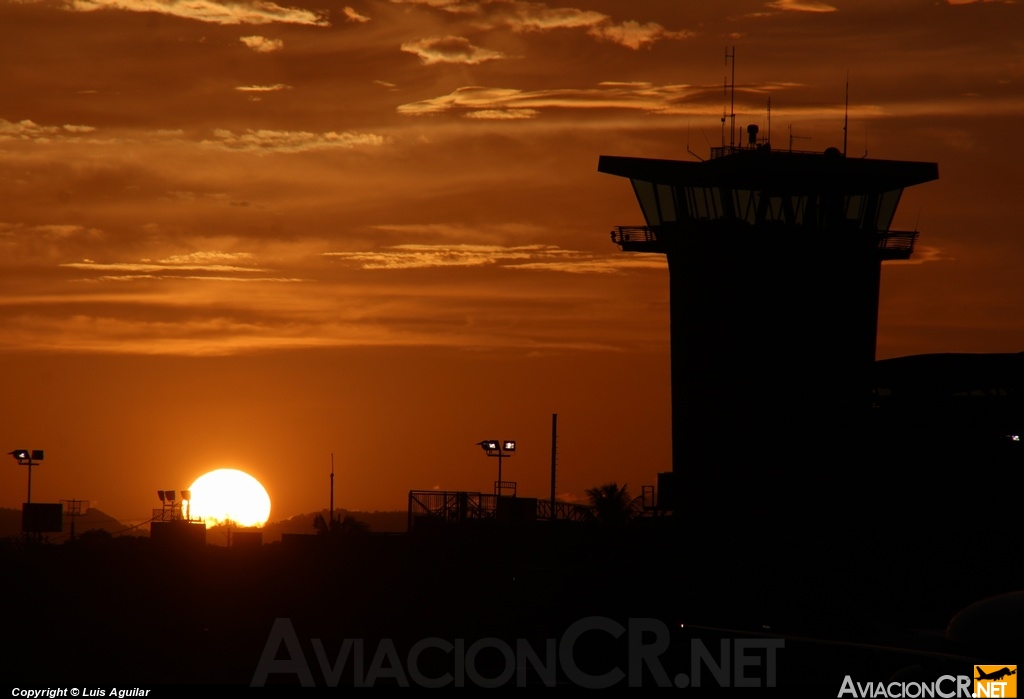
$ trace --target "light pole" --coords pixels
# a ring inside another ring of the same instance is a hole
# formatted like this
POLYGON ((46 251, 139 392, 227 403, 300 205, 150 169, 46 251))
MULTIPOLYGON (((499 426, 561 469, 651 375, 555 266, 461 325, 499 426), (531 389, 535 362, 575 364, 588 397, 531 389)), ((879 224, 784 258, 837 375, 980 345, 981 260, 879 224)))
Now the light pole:
POLYGON ((9 453, 18 461, 19 465, 24 465, 28 467, 28 482, 27 503, 31 504, 32 467, 36 465, 44 459, 44 450, 37 450, 17 449, 9 453))
POLYGON ((495 484, 495 494, 500 496, 503 485, 502 478, 502 458, 513 456, 516 449, 516 444, 515 440, 485 440, 478 443, 489 457, 497 457, 498 461, 498 479, 495 484))

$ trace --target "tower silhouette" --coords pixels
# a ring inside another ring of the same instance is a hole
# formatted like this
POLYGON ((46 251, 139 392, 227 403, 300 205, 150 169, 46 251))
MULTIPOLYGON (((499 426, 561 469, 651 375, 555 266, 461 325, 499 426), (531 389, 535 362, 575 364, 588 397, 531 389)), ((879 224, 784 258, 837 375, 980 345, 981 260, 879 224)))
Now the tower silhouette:
POLYGON ((698 162, 601 155, 598 171, 630 179, 646 225, 615 227, 610 238, 625 252, 665 254, 669 267, 671 326, 672 475, 659 479, 659 501, 686 516, 710 523, 741 511, 774 519, 835 515, 839 501, 853 497, 858 487, 870 492, 865 473, 878 466, 877 445, 868 433, 882 261, 910 258, 918 232, 889 230, 903 189, 939 178, 936 163, 850 158, 834 147, 821 152, 776 151, 757 138, 758 126, 750 125, 747 144, 712 148, 710 159, 698 162))

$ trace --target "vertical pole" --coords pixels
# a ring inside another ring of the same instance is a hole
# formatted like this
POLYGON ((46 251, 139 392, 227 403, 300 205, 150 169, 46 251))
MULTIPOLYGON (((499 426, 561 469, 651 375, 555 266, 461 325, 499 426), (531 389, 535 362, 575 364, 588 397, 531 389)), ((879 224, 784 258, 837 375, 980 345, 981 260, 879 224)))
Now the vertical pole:
POLYGON ((849 96, 849 69, 847 75, 845 91, 845 102, 844 117, 843 134, 844 138, 843 143, 843 155, 845 158, 847 151, 848 116, 849 96))
POLYGON ((730 90, 730 151, 735 145, 735 66, 735 46, 733 46, 730 54, 727 49, 726 59, 732 58, 730 90))
POLYGON ((500 442, 499 444, 498 457, 498 480, 497 484, 496 493, 499 497, 501 495, 502 487, 502 461, 503 453, 500 442))
POLYGON ((557 519, 556 512, 556 489, 557 447, 557 414, 552 413, 552 436, 551 459, 550 505, 552 522, 557 519))
POLYGON ((32 473, 33 460, 30 457, 27 464, 28 470, 28 480, 27 503, 31 505, 31 495, 32 473))
POLYGON ((334 519, 334 457, 332 451, 331 456, 331 464, 330 487, 330 522, 329 526, 333 525, 334 519))

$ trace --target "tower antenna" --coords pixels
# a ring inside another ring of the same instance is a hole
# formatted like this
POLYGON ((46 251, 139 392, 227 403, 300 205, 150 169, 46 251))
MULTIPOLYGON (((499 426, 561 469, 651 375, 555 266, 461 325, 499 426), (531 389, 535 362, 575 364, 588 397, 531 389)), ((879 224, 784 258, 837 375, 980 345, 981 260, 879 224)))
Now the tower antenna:
POLYGON ((847 153, 848 116, 849 100, 849 69, 847 73, 845 91, 845 103, 844 118, 843 133, 844 137, 843 144, 843 156, 846 157, 847 153))
POLYGON ((557 413, 552 413, 552 420, 551 455, 551 472, 550 495, 551 521, 557 520, 556 499, 557 454, 557 413))
POLYGON ((730 111, 729 115, 730 119, 730 151, 735 147, 735 85, 735 45, 730 50, 727 46, 725 53, 725 62, 728 65, 731 58, 731 77, 728 87, 730 94, 730 111))

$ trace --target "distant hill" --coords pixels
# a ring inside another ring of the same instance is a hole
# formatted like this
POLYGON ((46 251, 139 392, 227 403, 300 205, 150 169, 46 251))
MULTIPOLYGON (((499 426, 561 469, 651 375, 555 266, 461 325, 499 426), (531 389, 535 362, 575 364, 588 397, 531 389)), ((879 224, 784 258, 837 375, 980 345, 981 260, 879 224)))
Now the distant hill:
MULTIPOLYGON (((406 532, 408 514, 404 511, 386 511, 360 512, 335 509, 335 517, 339 519, 350 516, 363 523, 367 524, 371 532, 406 532)), ((313 524, 316 515, 320 514, 327 518, 330 512, 326 509, 319 512, 308 513, 295 516, 286 520, 269 523, 262 528, 264 544, 280 540, 282 534, 316 534, 313 524)))
MULTIPOLYGON (((91 507, 86 514, 77 518, 75 524, 76 536, 91 530, 103 530, 113 534, 129 534, 135 536, 149 536, 149 524, 129 530, 129 526, 111 517, 100 510, 91 507)), ((405 532, 407 527, 407 513, 403 511, 352 512, 336 508, 335 517, 339 519, 349 515, 368 525, 370 532, 405 532)), ((307 534, 316 534, 313 524, 315 514, 322 514, 326 519, 330 513, 326 510, 298 515, 285 520, 269 523, 262 528, 264 543, 280 541, 282 533, 307 534)), ((20 536, 22 523, 21 509, 0 508, 0 538, 20 536)), ((60 542, 70 537, 70 517, 65 517, 63 533, 47 535, 51 542, 60 542)))
MULTIPOLYGON (((91 530, 103 530, 113 534, 122 532, 128 529, 127 525, 122 523, 98 509, 91 508, 83 515, 75 518, 75 526, 76 536, 91 530)), ((21 509, 5 508, 0 508, 0 537, 21 536, 22 518, 21 509)), ((70 536, 71 522, 71 517, 64 516, 64 528, 60 534, 54 533, 46 535, 52 541, 62 541, 70 536)), ((141 533, 148 535, 148 528, 144 532, 136 531, 131 532, 137 535, 141 533)))

